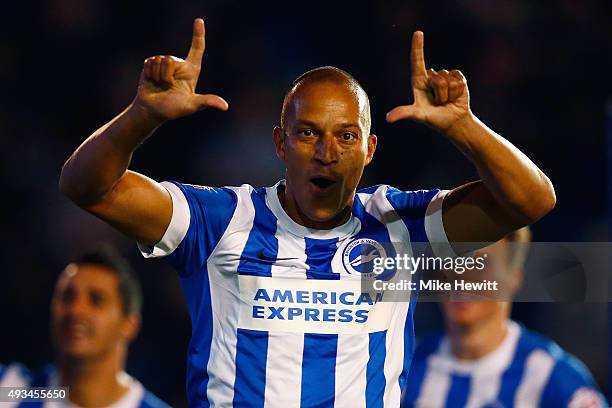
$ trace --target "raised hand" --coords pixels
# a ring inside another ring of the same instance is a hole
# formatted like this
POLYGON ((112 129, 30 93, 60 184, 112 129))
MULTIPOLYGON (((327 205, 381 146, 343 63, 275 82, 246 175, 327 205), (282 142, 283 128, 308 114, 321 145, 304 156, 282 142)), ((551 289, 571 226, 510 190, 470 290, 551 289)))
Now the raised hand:
POLYGON ((445 70, 436 71, 432 69, 426 70, 424 55, 424 34, 420 31, 416 31, 412 36, 411 65, 412 72, 411 79, 414 101, 413 105, 405 105, 396 107, 387 113, 387 121, 391 123, 403 119, 409 119, 424 123, 442 132, 447 132, 451 127, 470 115, 469 98, 469 93, 466 80, 462 73, 458 70, 449 71, 445 70))
POLYGON ((196 87, 201 68, 201 63, 205 48, 205 32, 204 21, 198 17, 193 24, 193 33, 190 50, 185 60, 169 55, 149 57, 145 60, 139 83, 137 95, 133 103, 136 106, 143 109, 158 121, 161 122, 192 114, 199 110, 207 108, 215 108, 224 111, 228 109, 228 103, 220 96, 209 94, 202 95, 195 92, 196 87))

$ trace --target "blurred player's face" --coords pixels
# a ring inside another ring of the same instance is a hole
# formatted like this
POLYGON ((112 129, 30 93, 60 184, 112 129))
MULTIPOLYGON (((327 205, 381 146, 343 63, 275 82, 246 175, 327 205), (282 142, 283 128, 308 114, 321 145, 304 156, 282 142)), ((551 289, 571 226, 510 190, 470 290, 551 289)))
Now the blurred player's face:
POLYGON ((344 83, 320 82, 305 85, 296 90, 288 106, 285 124, 285 129, 275 128, 274 137, 277 154, 286 164, 287 194, 301 213, 308 220, 323 224, 332 220, 350 205, 365 166, 372 160, 376 145, 376 136, 369 134, 365 95, 344 83))
POLYGON ((505 302, 486 301, 454 301, 443 303, 443 311, 446 322, 452 326, 469 327, 488 320, 503 313, 507 309, 507 305, 504 305, 505 302))
MULTIPOLYGON (((498 299, 505 301, 473 300, 456 300, 442 303, 442 309, 447 325, 463 327, 469 327, 494 318, 507 318, 510 311, 510 298, 517 288, 520 271, 509 271, 506 241, 502 240, 475 253, 475 256, 482 256, 486 254, 485 270, 467 272, 460 279, 475 281, 489 280, 497 281, 500 291, 493 296, 498 299)), ((471 295, 467 294, 464 298, 469 299, 471 295)), ((490 293, 485 296, 491 297, 490 293)), ((462 297, 460 293, 457 297, 462 297)))
POLYGON ((57 352, 62 356, 78 360, 87 360, 101 358, 111 353, 121 352, 127 347, 127 343, 135 336, 138 328, 138 317, 126 315, 123 310, 117 277, 105 267, 93 264, 70 264, 62 273, 56 286, 52 301, 52 332, 57 352))

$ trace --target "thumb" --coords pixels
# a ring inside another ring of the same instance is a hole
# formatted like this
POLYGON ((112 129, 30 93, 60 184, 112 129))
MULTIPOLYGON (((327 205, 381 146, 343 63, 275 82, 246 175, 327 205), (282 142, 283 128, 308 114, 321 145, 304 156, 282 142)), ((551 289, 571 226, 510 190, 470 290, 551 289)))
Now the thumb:
POLYGON ((424 116, 420 108, 413 104, 414 105, 405 105, 396 107, 390 111, 386 115, 386 119, 388 123, 393 123, 399 120, 406 119, 420 121, 424 120, 424 116))
POLYGON ((227 111, 229 107, 228 103, 224 99, 219 96, 211 94, 207 94, 203 95, 199 94, 194 94, 193 101, 196 106, 198 110, 209 108, 213 108, 218 109, 222 111, 227 111))

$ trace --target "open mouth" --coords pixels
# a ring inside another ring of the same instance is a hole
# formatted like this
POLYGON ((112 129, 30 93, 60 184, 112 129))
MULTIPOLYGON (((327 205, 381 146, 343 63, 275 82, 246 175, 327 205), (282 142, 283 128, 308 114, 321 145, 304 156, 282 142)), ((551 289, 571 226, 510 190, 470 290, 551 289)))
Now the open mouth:
POLYGON ((322 189, 326 189, 330 187, 336 183, 336 181, 327 178, 321 177, 315 177, 310 180, 312 184, 314 184, 317 188, 322 189))

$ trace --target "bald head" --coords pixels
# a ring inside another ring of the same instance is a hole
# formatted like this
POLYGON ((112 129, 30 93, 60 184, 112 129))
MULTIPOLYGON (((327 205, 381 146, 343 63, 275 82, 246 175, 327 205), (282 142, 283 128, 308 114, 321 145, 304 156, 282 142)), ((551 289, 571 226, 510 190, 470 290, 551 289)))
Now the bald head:
POLYGON ((369 99, 365 91, 355 78, 343 70, 332 66, 324 66, 307 71, 296 79, 293 83, 291 88, 285 95, 282 108, 281 117, 281 127, 285 129, 288 115, 293 111, 293 105, 295 98, 299 96, 303 90, 311 86, 325 83, 340 86, 346 88, 346 90, 355 95, 355 99, 360 108, 360 114, 364 119, 368 134, 371 127, 371 121, 369 99))

